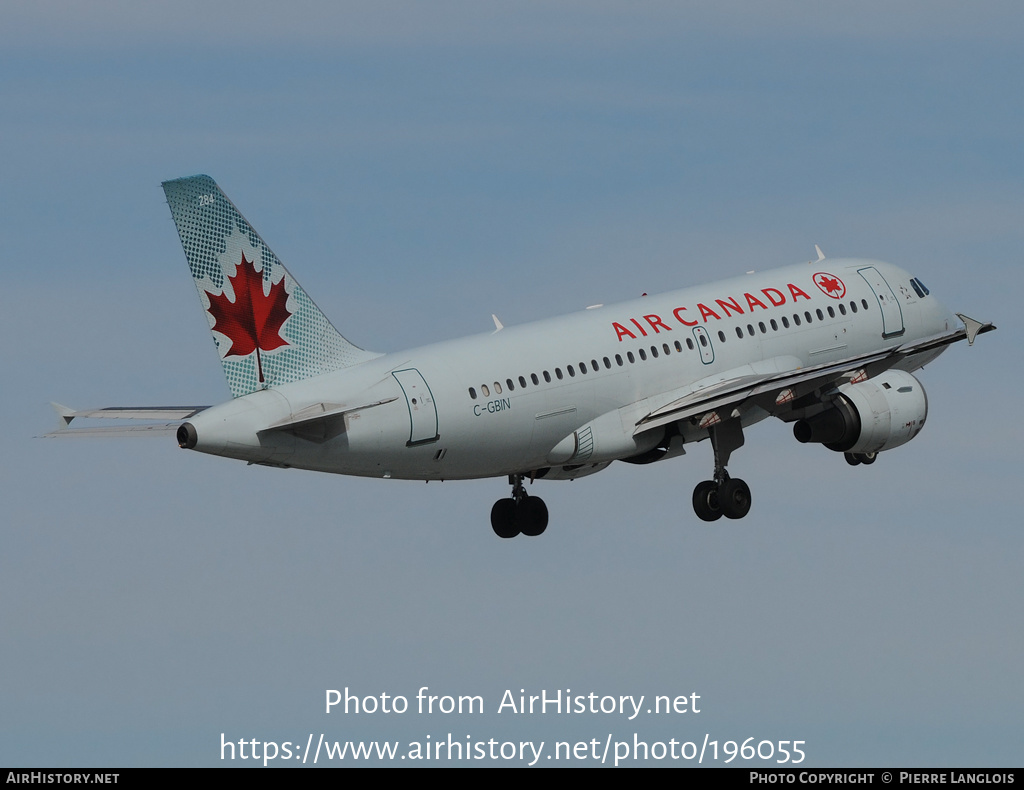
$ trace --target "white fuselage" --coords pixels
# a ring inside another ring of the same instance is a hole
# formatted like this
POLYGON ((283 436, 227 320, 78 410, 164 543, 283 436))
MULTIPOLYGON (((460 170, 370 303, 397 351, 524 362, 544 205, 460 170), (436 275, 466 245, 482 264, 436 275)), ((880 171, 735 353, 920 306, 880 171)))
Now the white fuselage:
MULTIPOLYGON (((196 450, 254 462, 354 475, 430 480, 491 477, 550 468, 569 456, 556 448, 582 426, 609 415, 608 424, 623 425, 621 437, 604 438, 606 456, 594 455, 594 463, 635 456, 651 446, 645 435, 633 436, 631 420, 663 406, 691 385, 739 370, 810 367, 887 349, 953 329, 955 316, 933 296, 921 297, 906 271, 877 261, 843 259, 787 267, 593 309, 498 331, 390 354, 314 378, 252 393, 202 412, 191 419, 199 438, 196 450), (343 426, 321 441, 273 428, 318 410, 343 410, 343 426)), ((685 442, 703 439, 708 431, 691 422, 677 429, 685 442)), ((777 412, 755 409, 742 416, 745 425, 777 412)), ((910 368, 919 367, 940 352, 911 358, 910 368)))

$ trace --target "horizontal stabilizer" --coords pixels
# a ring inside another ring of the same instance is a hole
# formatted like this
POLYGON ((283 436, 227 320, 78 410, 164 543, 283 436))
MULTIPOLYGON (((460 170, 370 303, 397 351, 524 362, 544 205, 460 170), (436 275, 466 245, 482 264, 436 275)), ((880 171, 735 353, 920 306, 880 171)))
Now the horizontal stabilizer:
POLYGON ((76 410, 58 403, 51 403, 63 423, 61 428, 41 438, 88 437, 106 437, 110 438, 130 436, 161 435, 175 432, 181 421, 189 418, 210 407, 206 406, 113 407, 84 410, 76 410), (71 429, 67 428, 74 419, 94 419, 157 420, 174 420, 178 422, 143 424, 145 425, 88 427, 71 429))
POLYGON ((174 434, 181 423, 175 422, 173 423, 121 426, 106 426, 79 428, 65 428, 46 434, 40 438, 120 438, 174 434))
POLYGON ((281 431, 292 433, 300 438, 319 443, 325 442, 343 432, 345 426, 344 419, 346 415, 362 410, 396 401, 398 396, 356 406, 349 406, 341 404, 317 403, 294 414, 288 420, 277 423, 260 432, 281 431))
POLYGON ((57 403, 51 404, 65 424, 70 424, 75 418, 106 419, 112 418, 121 419, 174 420, 184 420, 210 407, 207 406, 186 406, 178 407, 174 406, 148 407, 114 407, 77 411, 57 403))

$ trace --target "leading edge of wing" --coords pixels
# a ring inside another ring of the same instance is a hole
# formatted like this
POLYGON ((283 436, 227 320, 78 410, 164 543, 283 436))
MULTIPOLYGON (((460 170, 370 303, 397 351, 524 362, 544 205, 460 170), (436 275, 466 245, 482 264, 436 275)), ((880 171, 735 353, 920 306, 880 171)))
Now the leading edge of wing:
POLYGON ((698 381, 676 393, 667 393, 668 402, 650 412, 636 423, 634 435, 680 420, 730 405, 738 406, 747 399, 770 392, 779 392, 797 385, 812 389, 825 385, 838 383, 844 378, 851 380, 871 377, 888 369, 910 356, 934 350, 964 339, 972 343, 976 336, 995 329, 993 324, 965 320, 963 327, 886 350, 859 355, 834 362, 810 367, 799 367, 798 360, 792 357, 782 357, 756 364, 759 368, 766 364, 776 366, 775 372, 758 372, 752 364, 698 381))
MULTIPOLYGON (((896 352, 886 351, 844 359, 839 362, 804 368, 795 366, 770 373, 755 373, 751 365, 708 379, 701 380, 686 388, 687 392, 649 413, 636 423, 634 435, 668 424, 732 404, 737 405, 749 398, 774 390, 783 390, 794 385, 814 382, 816 386, 847 376, 852 378, 856 375, 853 371, 893 358, 896 352)), ((791 357, 783 357, 780 362, 797 361, 791 357)), ((880 372, 895 363, 891 362, 873 373, 880 372)))

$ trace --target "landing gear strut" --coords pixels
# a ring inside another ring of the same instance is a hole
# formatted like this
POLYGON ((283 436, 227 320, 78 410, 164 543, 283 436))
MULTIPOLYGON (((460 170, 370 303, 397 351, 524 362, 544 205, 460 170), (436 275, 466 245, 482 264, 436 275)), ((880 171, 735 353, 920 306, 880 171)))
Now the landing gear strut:
POLYGON ((541 498, 527 495, 523 484, 524 474, 509 475, 509 481, 513 487, 511 498, 499 499, 491 509, 491 524, 495 534, 502 538, 512 538, 520 534, 528 536, 538 536, 544 532, 548 523, 548 513, 545 503, 541 498))
POLYGON ((713 480, 703 481, 696 486, 693 493, 693 507, 698 518, 709 522, 717 520, 722 516, 733 519, 743 518, 749 512, 751 505, 751 495, 749 487, 742 479, 731 478, 725 468, 732 451, 742 446, 744 442, 741 425, 738 418, 732 418, 711 427, 709 432, 714 452, 715 466, 713 480))

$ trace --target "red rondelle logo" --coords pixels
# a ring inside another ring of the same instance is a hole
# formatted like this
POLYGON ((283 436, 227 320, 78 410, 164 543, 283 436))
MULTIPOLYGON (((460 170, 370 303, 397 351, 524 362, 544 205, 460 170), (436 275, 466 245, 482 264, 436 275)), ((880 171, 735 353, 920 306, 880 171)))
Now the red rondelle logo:
POLYGON ((828 296, 835 299, 842 299, 846 293, 846 289, 844 284, 841 279, 833 275, 824 272, 820 272, 813 275, 813 280, 819 289, 828 296))

